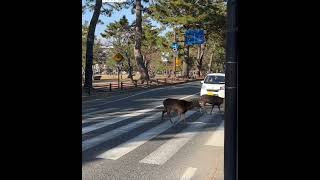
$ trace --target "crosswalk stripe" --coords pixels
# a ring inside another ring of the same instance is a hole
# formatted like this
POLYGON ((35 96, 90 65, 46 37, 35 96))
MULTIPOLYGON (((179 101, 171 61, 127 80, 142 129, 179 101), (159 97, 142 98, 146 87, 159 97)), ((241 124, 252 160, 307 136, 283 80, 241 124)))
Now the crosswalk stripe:
MULTIPOLYGON (((116 160, 120 158, 126 154, 132 151, 145 143, 149 140, 155 137, 168 129, 174 125, 169 121, 167 121, 149 130, 122 144, 103 153, 97 156, 97 158, 109 159, 116 160)), ((186 119, 197 111, 190 111, 185 114, 186 119)), ((179 117, 176 117, 172 120, 177 123, 183 119, 179 119, 179 117)))
MULTIPOLYGON (((198 130, 207 124, 204 123, 198 124, 192 124, 181 132, 177 134, 171 139, 164 144, 162 145, 156 150, 140 161, 140 163, 144 163, 151 164, 161 165, 165 163, 168 160, 182 147, 194 136, 198 133, 198 130)), ((203 122, 207 122, 212 118, 210 117, 206 116, 203 118, 201 118, 203 122)))
POLYGON ((109 125, 114 124, 118 122, 120 122, 129 118, 130 117, 118 117, 108 120, 98 123, 85 127, 82 128, 82 134, 83 134, 99 129, 109 125))
MULTIPOLYGON (((136 111, 130 112, 128 114, 122 115, 116 118, 110 120, 114 122, 113 123, 103 122, 90 126, 86 127, 82 129, 82 134, 84 134, 106 126, 115 123, 120 122, 120 121, 128 119, 130 117, 132 117, 144 114, 148 112, 150 112, 160 107, 163 107, 163 105, 159 105, 155 107, 150 109, 144 109, 136 111)), ((82 116, 87 117, 81 122, 84 123, 89 122, 93 120, 102 119, 108 117, 106 116, 94 116, 90 115, 93 113, 86 113, 82 116)), ((196 93, 194 94, 180 98, 181 99, 185 99, 189 97, 191 97, 200 93, 196 93)), ((101 110, 99 111, 95 111, 95 113, 102 112, 106 110, 101 110)), ((108 115, 112 114, 113 113, 108 113, 108 115)), ((110 121, 109 119, 108 121, 110 121)))
POLYGON ((190 180, 194 175, 197 169, 198 168, 188 167, 181 178, 179 179, 182 180, 190 180))
MULTIPOLYGON (((99 110, 91 112, 83 112, 84 117, 85 116, 101 113, 103 113, 107 111, 106 109, 103 109, 99 110)), ((162 104, 159 105, 151 109, 144 109, 138 111, 145 112, 149 112, 156 109, 157 108, 163 106, 162 104)))
POLYGON ((144 114, 154 109, 144 109, 131 113, 132 114, 128 114, 120 115, 120 116, 109 120, 103 121, 104 122, 94 124, 90 126, 84 127, 82 129, 82 134, 83 134, 99 129, 109 125, 117 123, 130 118, 133 117, 144 114))
POLYGON ((219 126, 213 133, 206 143, 205 144, 205 145, 216 146, 220 146, 220 147, 224 146, 224 121, 222 121, 222 122, 219 126))
POLYGON ((122 134, 139 127, 160 117, 161 116, 161 112, 159 112, 151 116, 146 117, 137 121, 131 123, 121 127, 105 133, 99 135, 92 138, 86 140, 82 142, 82 151, 84 151, 95 146, 107 141, 122 134))
POLYGON ((82 123, 89 122, 94 122, 96 120, 109 118, 113 118, 117 116, 122 116, 126 114, 131 114, 135 112, 138 112, 136 111, 128 111, 125 113, 117 112, 111 113, 101 114, 97 116, 98 115, 83 115, 82 118, 82 120, 83 118, 82 123))

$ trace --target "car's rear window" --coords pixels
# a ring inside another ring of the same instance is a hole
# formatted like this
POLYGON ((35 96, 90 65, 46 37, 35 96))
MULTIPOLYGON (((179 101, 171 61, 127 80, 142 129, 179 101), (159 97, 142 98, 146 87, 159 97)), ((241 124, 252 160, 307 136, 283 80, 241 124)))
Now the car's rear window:
POLYGON ((214 76, 207 76, 205 79, 204 83, 211 84, 224 84, 225 82, 225 77, 223 76, 216 76, 212 75, 214 76))

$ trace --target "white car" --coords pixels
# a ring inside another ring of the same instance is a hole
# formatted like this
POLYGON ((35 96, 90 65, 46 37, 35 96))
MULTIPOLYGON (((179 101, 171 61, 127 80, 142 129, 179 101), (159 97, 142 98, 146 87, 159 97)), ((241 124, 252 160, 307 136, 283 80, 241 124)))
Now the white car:
POLYGON ((201 89, 200 96, 205 95, 220 96, 218 97, 225 98, 225 74, 221 73, 210 73, 205 77, 204 81, 201 81, 202 87, 201 85, 201 89))

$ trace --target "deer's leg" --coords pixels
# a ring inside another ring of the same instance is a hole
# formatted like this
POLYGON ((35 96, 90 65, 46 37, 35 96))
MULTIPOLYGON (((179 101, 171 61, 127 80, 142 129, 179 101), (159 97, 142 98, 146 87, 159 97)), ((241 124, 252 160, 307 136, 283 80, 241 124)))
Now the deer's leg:
POLYGON ((213 103, 210 114, 211 116, 214 106, 214 105, 213 103))
POLYGON ((162 121, 164 117, 164 113, 168 111, 165 109, 162 111, 162 121))
POLYGON ((219 106, 218 104, 219 112, 221 112, 220 108, 220 104, 219 106))
POLYGON ((185 124, 186 122, 186 120, 185 113, 183 113, 183 120, 185 124))
POLYGON ((179 112, 179 118, 181 121, 181 115, 183 120, 184 116, 184 113, 179 112))
POLYGON ((173 122, 170 115, 170 111, 167 111, 167 113, 169 117, 170 122, 173 124, 173 122))
POLYGON ((205 108, 206 103, 205 101, 202 108, 204 109, 205 114, 207 114, 207 112, 205 108))
POLYGON ((202 107, 203 109, 202 103, 199 103, 200 107, 199 108, 200 113, 202 114, 202 107))

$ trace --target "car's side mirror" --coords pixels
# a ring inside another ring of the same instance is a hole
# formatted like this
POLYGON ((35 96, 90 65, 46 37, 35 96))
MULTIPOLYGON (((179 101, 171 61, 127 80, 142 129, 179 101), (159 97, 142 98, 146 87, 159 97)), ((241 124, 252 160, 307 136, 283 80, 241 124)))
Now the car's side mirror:
POLYGON ((201 81, 201 84, 205 83, 203 82, 205 81, 201 81))

